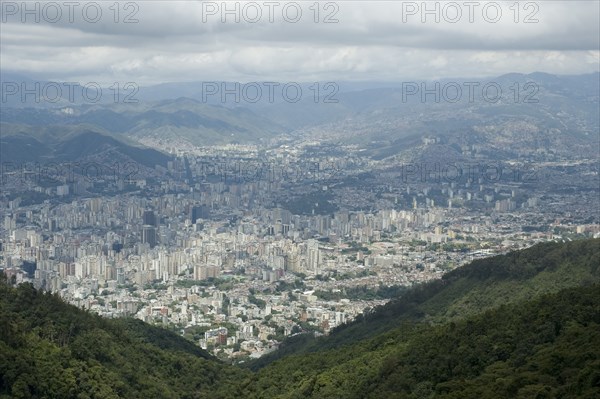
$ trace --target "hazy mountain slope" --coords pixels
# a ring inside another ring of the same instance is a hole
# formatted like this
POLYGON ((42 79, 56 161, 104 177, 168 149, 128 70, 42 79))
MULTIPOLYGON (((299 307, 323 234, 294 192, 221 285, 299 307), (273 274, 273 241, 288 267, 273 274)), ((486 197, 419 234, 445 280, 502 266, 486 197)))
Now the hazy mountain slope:
POLYGON ((191 143, 195 145, 216 145, 230 143, 256 143, 267 140, 273 136, 282 133, 286 130, 270 120, 243 107, 235 107, 231 108, 218 105, 212 105, 188 98, 178 98, 173 100, 164 100, 157 103, 151 103, 144 107, 134 111, 129 111, 125 114, 133 121, 133 125, 124 133, 128 136, 143 141, 149 139, 166 142, 172 140, 191 143))
MULTIPOLYGON (((440 141, 476 156, 495 159, 526 157, 532 159, 539 155, 577 158, 595 156, 598 152, 600 125, 600 103, 597 90, 600 80, 598 73, 576 76, 560 76, 537 73, 528 75, 512 74, 490 79, 469 79, 440 81, 436 95, 424 95, 424 89, 433 90, 436 82, 406 82, 407 87, 374 89, 341 94, 337 107, 346 108, 345 115, 337 114, 330 122, 306 123, 295 133, 298 137, 347 144, 354 144, 366 149, 365 155, 380 159, 408 150, 417 158, 428 147, 420 148, 422 137, 436 137, 440 141), (461 94, 457 96, 455 92, 442 89, 447 84, 460 88, 461 94), (469 83, 477 83, 471 99, 468 87, 469 83), (493 88, 483 91, 486 84, 493 88), (496 99, 495 90, 500 94, 496 99), (410 90, 418 90, 412 95, 410 90)), ((323 109, 334 109, 323 104, 323 109)))
POLYGON ((11 162, 16 164, 27 162, 46 164, 50 162, 80 162, 92 161, 109 163, 120 162, 134 162, 149 168, 153 168, 157 165, 165 166, 172 157, 157 150, 141 146, 99 131, 91 130, 85 126, 70 126, 64 129, 59 129, 55 126, 47 128, 2 124, 3 133, 1 138, 0 155, 3 162, 11 162))
POLYGON ((3 136, 0 137, 0 159, 4 162, 38 162, 49 157, 52 151, 52 149, 35 138, 28 135, 20 134, 21 135, 3 136))
POLYGON ((159 147, 194 145, 218 145, 228 143, 267 143, 270 139, 284 135, 294 140, 315 140, 357 145, 367 150, 361 154, 379 159, 392 156, 409 149, 417 156, 428 148, 419 148, 423 137, 436 137, 442 142, 474 156, 487 158, 588 157, 598 154, 600 104, 597 89, 600 84, 600 73, 571 76, 561 76, 539 73, 525 75, 515 73, 485 79, 449 79, 436 82, 409 81, 381 86, 365 85, 340 91, 324 90, 325 83, 319 83, 320 91, 316 97, 314 86, 302 85, 303 95, 298 102, 287 101, 280 95, 271 101, 264 97, 255 103, 229 94, 223 99, 219 94, 203 99, 201 82, 165 84, 141 89, 139 103, 59 104, 22 104, 10 102, 0 110, 0 117, 4 123, 38 126, 59 125, 88 125, 159 147), (437 87, 437 96, 423 93, 437 87))
MULTIPOLYGON (((90 131, 86 131, 74 137, 69 138, 56 146, 55 151, 56 156, 62 160, 71 160, 84 158, 106 152, 107 158, 112 153, 116 153, 137 163, 151 168, 157 165, 161 165, 165 166, 172 157, 153 149, 128 145, 112 137, 100 134, 90 131)), ((116 160, 116 157, 111 158, 116 160)))
POLYGON ((169 142, 170 141, 190 143, 196 145, 215 145, 233 142, 240 143, 256 143, 267 140, 271 137, 289 131, 264 116, 259 115, 244 107, 229 108, 218 105, 211 105, 187 98, 180 98, 141 104, 106 104, 71 106, 59 108, 14 108, 4 107, 0 112, 2 123, 37 127, 86 125, 93 130, 100 130, 141 141, 169 142))

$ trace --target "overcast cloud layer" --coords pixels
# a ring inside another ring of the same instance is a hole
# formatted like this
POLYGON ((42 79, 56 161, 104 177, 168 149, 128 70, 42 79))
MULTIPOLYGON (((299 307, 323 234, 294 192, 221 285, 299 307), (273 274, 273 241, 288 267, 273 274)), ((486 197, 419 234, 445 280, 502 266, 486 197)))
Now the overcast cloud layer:
POLYGON ((509 72, 528 73, 538 71, 560 74, 578 74, 598 71, 600 60, 599 0, 565 1, 427 2, 426 8, 440 11, 424 15, 423 2, 389 1, 368 1, 300 2, 227 2, 228 10, 238 10, 224 16, 223 2, 175 1, 148 1, 120 2, 118 16, 112 1, 94 3, 82 1, 72 7, 62 1, 29 3, 30 14, 25 14, 22 2, 3 1, 0 40, 0 67, 4 70, 51 80, 104 83, 134 81, 141 85, 177 81, 221 80, 254 81, 260 80, 297 81, 335 80, 398 81, 415 78, 472 77, 494 76, 509 72), (97 15, 96 4, 101 4, 102 16, 97 15))

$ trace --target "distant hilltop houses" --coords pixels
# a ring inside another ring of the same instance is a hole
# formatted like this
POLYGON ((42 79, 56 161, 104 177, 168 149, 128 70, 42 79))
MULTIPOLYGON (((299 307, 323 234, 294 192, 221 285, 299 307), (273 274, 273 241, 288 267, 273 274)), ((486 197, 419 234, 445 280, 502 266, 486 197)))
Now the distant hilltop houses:
POLYGON ((426 145, 430 145, 437 144, 441 142, 441 138, 437 136, 424 136, 422 139, 423 144, 426 145))

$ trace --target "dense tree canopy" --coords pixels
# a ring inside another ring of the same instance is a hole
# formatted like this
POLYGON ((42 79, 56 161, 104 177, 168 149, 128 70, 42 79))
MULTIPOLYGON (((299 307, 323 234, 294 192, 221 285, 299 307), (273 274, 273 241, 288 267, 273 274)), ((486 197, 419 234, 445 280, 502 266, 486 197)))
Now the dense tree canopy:
POLYGON ((192 343, 164 329, 148 325, 138 320, 129 319, 107 320, 64 303, 58 296, 37 291, 29 284, 22 284, 15 288, 8 286, 4 278, 0 283, 0 398, 172 398, 231 397, 236 395, 235 386, 228 382, 238 380, 248 373, 236 368, 222 364, 192 343))

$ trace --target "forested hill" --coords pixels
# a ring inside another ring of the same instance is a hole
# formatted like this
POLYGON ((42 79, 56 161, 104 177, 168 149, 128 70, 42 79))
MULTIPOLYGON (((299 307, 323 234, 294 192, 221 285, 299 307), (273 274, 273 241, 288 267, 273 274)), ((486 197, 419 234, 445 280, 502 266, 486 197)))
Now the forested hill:
POLYGON ((292 353, 276 361, 274 357, 266 358, 257 372, 223 364, 177 334, 130 319, 107 320, 64 303, 58 296, 37 291, 28 283, 13 288, 0 273, 0 398, 366 398, 600 398, 600 239, 562 243, 539 244, 529 249, 474 262, 447 274, 443 279, 411 289, 397 299, 322 339, 315 340, 303 335, 280 353, 292 353))
POLYGON ((563 243, 551 242, 538 244, 527 249, 475 261, 447 273, 440 279, 414 287, 386 305, 375 309, 351 323, 339 327, 328 336, 316 339, 308 335, 298 335, 284 342, 281 349, 257 360, 249 365, 252 369, 257 370, 275 360, 287 355, 319 351, 354 343, 409 323, 438 324, 456 320, 507 304, 528 300, 543 294, 557 292, 562 289, 600 283, 600 238, 563 243))
POLYGON ((65 303, 58 296, 37 291, 29 284, 22 284, 15 288, 7 285, 4 275, 0 272, 0 398, 59 398, 64 399, 161 398, 230 398, 236 395, 235 386, 229 383, 249 374, 243 370, 222 364, 197 346, 169 331, 132 319, 106 320, 65 303))
POLYGON ((554 294, 544 295, 534 300, 500 307, 466 319, 437 326, 410 324, 352 345, 326 351, 286 357, 260 370, 246 387, 243 398, 339 398, 350 399, 379 398, 384 399, 403 398, 412 399, 431 398, 476 399, 587 398, 600 398, 600 284, 590 286, 566 289, 554 294))

